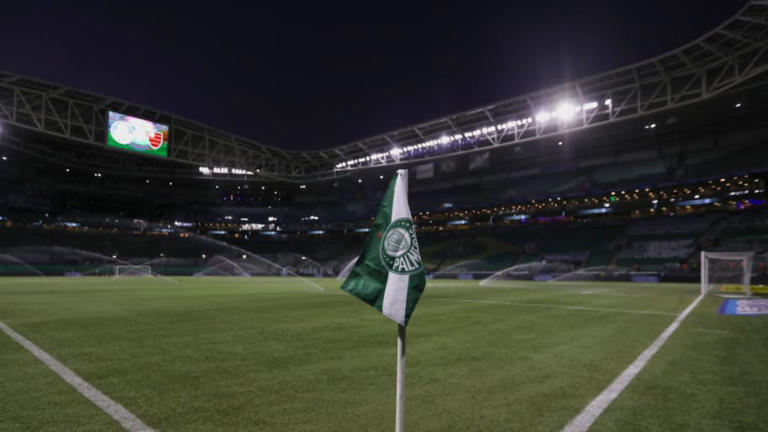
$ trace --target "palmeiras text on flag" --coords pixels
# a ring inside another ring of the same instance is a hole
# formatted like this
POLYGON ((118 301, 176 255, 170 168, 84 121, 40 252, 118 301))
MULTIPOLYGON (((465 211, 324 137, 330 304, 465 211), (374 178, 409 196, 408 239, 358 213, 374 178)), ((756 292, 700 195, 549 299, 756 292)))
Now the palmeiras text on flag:
POLYGON ((341 289, 357 297, 375 308, 391 319, 402 325, 406 325, 424 289, 426 282, 419 246, 416 236, 408 202, 408 170, 398 170, 388 187, 360 256, 341 289))

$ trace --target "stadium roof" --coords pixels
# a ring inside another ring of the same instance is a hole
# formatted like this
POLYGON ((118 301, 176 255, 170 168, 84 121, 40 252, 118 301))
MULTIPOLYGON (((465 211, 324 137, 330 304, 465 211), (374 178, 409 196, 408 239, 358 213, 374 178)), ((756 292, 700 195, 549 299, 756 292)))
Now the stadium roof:
POLYGON ((641 116, 699 102, 734 89, 752 85, 768 68, 768 0, 751 0, 735 15, 720 26, 698 39, 678 49, 636 64, 511 99, 429 121, 326 150, 316 151, 286 151, 228 133, 167 113, 92 93, 0 72, 0 122, 69 140, 103 146, 106 140, 107 114, 110 110, 170 125, 168 158, 202 167, 236 169, 262 177, 293 181, 308 181, 346 175, 354 170, 438 158, 457 154, 496 148, 641 116))

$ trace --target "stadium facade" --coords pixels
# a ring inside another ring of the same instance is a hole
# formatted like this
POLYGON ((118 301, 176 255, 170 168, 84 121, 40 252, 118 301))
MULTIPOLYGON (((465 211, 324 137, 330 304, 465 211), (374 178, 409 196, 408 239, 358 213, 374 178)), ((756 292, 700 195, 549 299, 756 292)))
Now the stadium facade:
MULTIPOLYGON (((287 152, 153 109, 12 74, 0 74, 0 149, 4 158, 0 172, 1 263, 11 273, 31 271, 17 261, 46 273, 85 273, 119 261, 136 264, 150 262, 170 273, 196 274, 211 268, 211 257, 219 258, 212 272, 244 274, 336 274, 356 254, 388 178, 397 167, 412 170, 412 204, 423 238, 425 259, 432 273, 449 277, 479 277, 519 265, 521 278, 558 277, 591 267, 602 278, 655 277, 685 279, 696 278, 697 253, 703 249, 768 251, 768 231, 764 225, 765 185, 768 175, 768 81, 768 2, 750 0, 734 17, 700 38, 676 50, 630 66, 326 150, 287 152), (151 156, 107 147, 111 112, 167 126, 167 156, 151 156), (68 261, 62 257, 74 250, 95 254, 68 261), (65 247, 58 255, 25 248, 65 247), (543 265, 561 263, 555 271, 543 265), (323 251, 315 246, 323 238, 323 251)), ((765 276, 765 260, 757 258, 755 271, 765 276)))

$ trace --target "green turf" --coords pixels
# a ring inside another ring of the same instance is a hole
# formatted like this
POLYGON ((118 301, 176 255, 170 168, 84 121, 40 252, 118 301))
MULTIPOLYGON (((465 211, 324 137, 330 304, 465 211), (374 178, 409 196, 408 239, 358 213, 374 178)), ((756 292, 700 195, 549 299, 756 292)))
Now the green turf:
MULTIPOLYGON (((393 429, 396 325, 365 304, 338 290, 339 281, 316 279, 326 292, 294 278, 176 278, 177 284, 161 278, 0 278, 0 319, 52 355, 152 427, 164 431, 254 430, 259 431, 389 431, 393 429)), ((429 285, 408 329, 407 428, 414 431, 558 431, 583 409, 673 321, 699 292, 695 285, 596 283, 510 283, 503 286, 481 287, 470 281, 435 281, 429 285)), ((699 305, 646 368, 596 423, 592 430, 762 430, 768 425, 768 413, 760 409, 768 398, 768 317, 738 317, 717 315, 718 298, 712 296, 699 305)), ((0 430, 119 430, 119 426, 4 334, 0 333, 0 430)))

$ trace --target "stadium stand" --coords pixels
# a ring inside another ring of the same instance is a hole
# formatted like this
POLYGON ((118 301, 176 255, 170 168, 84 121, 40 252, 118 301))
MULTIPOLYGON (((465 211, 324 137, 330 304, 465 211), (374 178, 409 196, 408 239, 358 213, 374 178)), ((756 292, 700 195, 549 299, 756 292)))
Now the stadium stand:
MULTIPOLYGON (((102 261, 77 263, 62 257, 28 253, 24 258, 48 273, 83 272, 89 266, 119 260, 135 264, 154 260, 155 271, 195 274, 206 268, 213 257, 231 259, 254 253, 269 262, 266 272, 335 275, 359 253, 387 182, 396 166, 411 169, 410 199, 427 269, 438 276, 490 272, 527 263, 560 263, 581 268, 613 267, 695 279, 698 251, 752 251, 763 255, 768 249, 765 188, 768 177, 768 89, 763 45, 714 33, 681 49, 694 64, 681 64, 679 52, 668 53, 648 62, 520 98, 328 150, 313 152, 286 152, 154 110, 51 84, 9 75, 0 84, 0 102, 16 113, 4 119, 0 145, 0 248, 6 256, 6 272, 13 264, 9 251, 27 247, 56 247, 98 254, 102 261), (169 157, 161 158, 111 151, 104 145, 105 124, 84 125, 64 109, 78 103, 78 115, 105 121, 106 110, 124 111, 172 125, 169 157), (582 102, 574 122, 545 122, 529 106, 554 107, 566 95, 582 102), (11 103, 13 95, 23 95, 38 106, 50 106, 63 124, 37 119, 38 113, 11 103), (668 71, 690 78, 690 85, 664 88, 668 71), (719 79, 700 82, 702 67, 719 79), (732 77, 730 62, 749 66, 732 77)), ((762 35, 756 25, 734 19, 728 25, 751 37, 762 35)), ((752 4, 739 13, 751 16, 764 6, 752 4)))

